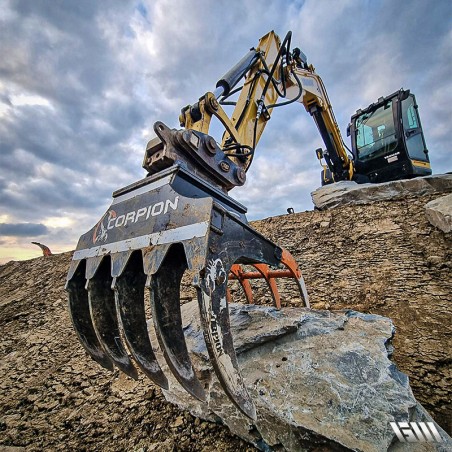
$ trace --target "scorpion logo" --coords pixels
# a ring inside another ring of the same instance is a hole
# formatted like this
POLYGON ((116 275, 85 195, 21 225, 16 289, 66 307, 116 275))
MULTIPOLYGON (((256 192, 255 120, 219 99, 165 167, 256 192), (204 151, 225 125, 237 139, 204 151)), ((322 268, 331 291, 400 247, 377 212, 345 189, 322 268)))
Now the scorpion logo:
POLYGON ((105 214, 104 215, 96 226, 95 231, 94 229, 93 237, 92 239, 94 244, 98 242, 99 241, 104 242, 107 240, 108 236, 107 229, 104 225, 103 222, 108 212, 108 220, 112 219, 110 218, 115 218, 117 214, 114 210, 110 210, 105 214))
POLYGON ((221 259, 218 258, 214 260, 212 258, 208 263, 207 269, 206 286, 211 292, 215 291, 216 287, 216 283, 222 284, 226 279, 227 275, 222 262, 221 259))

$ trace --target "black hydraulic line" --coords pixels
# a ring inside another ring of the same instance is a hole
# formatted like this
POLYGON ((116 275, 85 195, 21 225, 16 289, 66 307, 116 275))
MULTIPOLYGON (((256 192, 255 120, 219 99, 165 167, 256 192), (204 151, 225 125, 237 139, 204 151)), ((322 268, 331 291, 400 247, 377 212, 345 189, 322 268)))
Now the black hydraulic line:
POLYGON ((347 149, 350 153, 351 155, 352 153, 352 151, 350 149, 342 139, 342 144, 346 150, 347 149))
POLYGON ((232 145, 227 146, 222 149, 226 156, 231 157, 238 157, 238 156, 242 157, 250 155, 254 150, 251 146, 245 145, 239 144, 241 143, 237 143, 232 145), (227 152, 235 149, 237 150, 240 149, 248 149, 248 153, 236 154, 238 153, 229 153, 227 152))
MULTIPOLYGON (((264 68, 265 69, 260 72, 265 74, 272 79, 271 80, 271 81, 275 90, 280 97, 285 97, 286 95, 285 79, 284 79, 282 71, 283 71, 282 66, 281 69, 281 78, 283 86, 283 92, 280 92, 278 87, 278 83, 280 83, 280 81, 276 80, 272 75, 270 70, 265 60, 261 54, 260 56, 260 60, 264 68)), ((277 64, 278 56, 275 60, 274 64, 277 64)))
MULTIPOLYGON (((279 59, 282 57, 283 53, 289 54, 290 48, 290 42, 292 33, 290 30, 286 35, 283 41, 276 57, 273 65, 271 70, 269 74, 260 99, 258 102, 258 110, 256 118, 254 125, 253 136, 253 143, 252 145, 253 151, 251 154, 246 171, 250 167, 254 157, 254 150, 256 146, 257 136, 257 129, 258 121, 264 107, 264 101, 266 93, 271 83, 275 86, 275 88, 279 95, 281 94, 276 86, 276 83, 274 77, 274 73, 278 64, 279 59)), ((300 97, 302 92, 300 80, 298 78, 297 82, 300 88, 300 92, 296 98, 286 103, 291 103, 295 101, 300 97)), ((264 67, 268 68, 264 61, 264 67)), ((284 89, 285 92, 285 86, 284 89)))
MULTIPOLYGON (((285 102, 277 103, 267 106, 264 105, 265 96, 271 82, 280 97, 286 97, 286 83, 283 72, 283 66, 280 67, 281 82, 273 77, 279 61, 286 53, 286 61, 288 61, 290 50, 291 32, 289 31, 283 41, 274 62, 271 71, 261 53, 257 52, 253 49, 223 77, 218 81, 216 87, 223 90, 223 99, 220 103, 224 105, 233 105, 236 103, 224 101, 234 93, 240 91, 241 88, 231 91, 234 86, 259 59, 263 66, 263 68, 255 74, 250 91, 251 94, 254 85, 262 74, 267 74, 267 79, 260 99, 258 102, 258 111, 253 130, 253 139, 252 146, 243 146, 238 143, 231 146, 225 147, 224 151, 229 151, 235 149, 239 151, 244 147, 250 150, 245 153, 227 154, 225 155, 236 157, 251 157, 246 169, 250 168, 254 155, 257 138, 257 127, 259 118, 263 108, 274 108, 280 106, 287 105, 296 101, 302 96, 302 87, 300 79, 296 74, 292 72, 298 84, 299 91, 296 97, 285 102), (278 83, 282 83, 283 88, 282 92, 279 90, 278 83)), ((236 127, 238 128, 243 119, 245 112, 249 106, 250 98, 248 98, 237 122, 236 127)))
POLYGON ((254 124, 253 133, 253 139, 252 150, 249 155, 250 158, 247 166, 244 171, 248 171, 252 163, 254 157, 254 153, 256 145, 257 135, 257 128, 258 120, 256 119, 254 124))
POLYGON ((239 87, 234 89, 231 91, 226 95, 221 95, 221 100, 219 100, 220 105, 232 105, 234 106, 238 103, 234 101, 229 101, 225 100, 227 99, 238 92, 239 92, 243 89, 243 85, 239 87))
POLYGON ((243 108, 239 117, 235 125, 236 129, 240 129, 239 128, 244 118, 246 112, 250 103, 250 93, 252 93, 255 84, 260 76, 260 72, 258 71, 255 75, 251 83, 251 86, 249 90, 248 96, 246 100, 244 108, 243 108))
POLYGON ((297 101, 302 95, 302 86, 301 81, 297 75, 296 73, 292 72, 292 74, 297 82, 299 89, 299 91, 296 97, 287 101, 279 103, 273 104, 267 106, 267 109, 272 108, 274 108, 287 105, 297 101))
POLYGON ((274 73, 278 64, 279 59, 281 58, 284 52, 289 52, 291 36, 293 32, 289 31, 283 41, 276 57, 273 65, 263 90, 261 97, 258 102, 258 111, 256 120, 258 120, 264 106, 264 101, 266 93, 270 85, 273 81, 274 77, 274 73), (287 43, 287 49, 285 48, 287 43))
POLYGON ((239 87, 232 90, 226 95, 223 94, 221 97, 222 97, 222 100, 219 102, 221 103, 228 98, 234 94, 241 91, 243 89, 243 85, 239 87))

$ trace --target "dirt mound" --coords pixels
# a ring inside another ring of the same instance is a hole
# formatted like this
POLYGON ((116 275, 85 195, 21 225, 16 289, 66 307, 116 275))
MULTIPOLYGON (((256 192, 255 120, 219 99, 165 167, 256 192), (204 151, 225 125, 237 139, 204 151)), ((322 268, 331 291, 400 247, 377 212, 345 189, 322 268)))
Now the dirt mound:
MULTIPOLYGON (((158 388, 142 376, 136 382, 117 372, 113 374, 103 370, 85 354, 76 337, 69 319, 64 285, 71 254, 65 254, 0 265, 0 366, 2 374, 0 382, 0 446, 25 446, 27 450, 62 449, 141 450, 253 450, 224 427, 199 420, 167 403, 158 388)), ((425 216, 424 206, 432 196, 363 206, 350 206, 323 212, 310 212, 267 219, 253 224, 257 229, 293 253, 301 264, 314 308, 338 309, 346 307, 387 316, 393 319, 397 328, 395 360, 400 370, 408 374, 416 397, 450 434, 452 417, 451 346, 450 296, 452 292, 451 267, 451 237, 430 225, 425 216)), ((296 305, 301 302, 291 283, 280 285, 285 305, 296 305)), ((256 297, 262 302, 272 302, 258 284, 256 297)), ((189 290, 184 298, 188 299, 193 295, 189 290)))

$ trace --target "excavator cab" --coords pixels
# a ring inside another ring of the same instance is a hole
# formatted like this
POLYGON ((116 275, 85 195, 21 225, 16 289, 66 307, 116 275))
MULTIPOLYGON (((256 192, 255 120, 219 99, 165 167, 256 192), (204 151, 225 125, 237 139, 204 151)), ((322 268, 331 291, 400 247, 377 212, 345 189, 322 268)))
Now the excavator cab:
POLYGON ((352 150, 354 161, 355 172, 368 177, 370 182, 376 183, 428 175, 432 173, 415 97, 410 91, 401 89, 387 97, 383 97, 363 110, 359 110, 352 117, 348 132, 351 136, 352 150))

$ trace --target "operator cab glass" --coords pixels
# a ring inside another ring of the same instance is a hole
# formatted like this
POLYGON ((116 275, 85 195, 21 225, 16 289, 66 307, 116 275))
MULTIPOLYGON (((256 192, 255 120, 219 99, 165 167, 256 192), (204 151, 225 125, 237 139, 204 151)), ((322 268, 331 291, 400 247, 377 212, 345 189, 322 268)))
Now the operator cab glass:
POLYGON ((392 101, 388 101, 386 104, 371 112, 364 113, 356 118, 356 147, 358 159, 363 160, 372 159, 379 156, 388 154, 394 151, 397 145, 394 121, 392 101))
POLYGON ((424 162, 428 162, 429 161, 425 143, 418 113, 418 109, 413 95, 411 95, 402 101, 402 118, 407 151, 411 159, 424 162))

